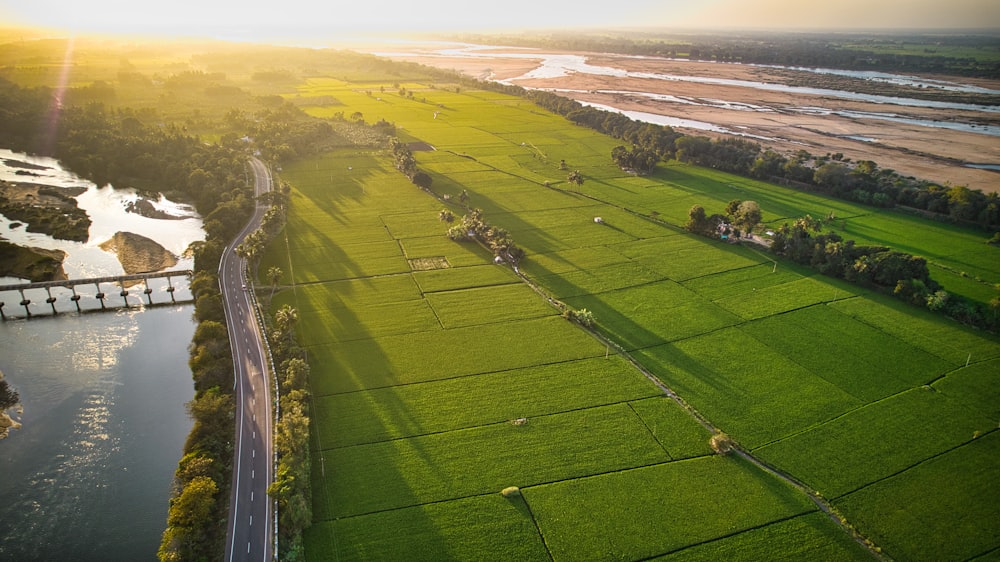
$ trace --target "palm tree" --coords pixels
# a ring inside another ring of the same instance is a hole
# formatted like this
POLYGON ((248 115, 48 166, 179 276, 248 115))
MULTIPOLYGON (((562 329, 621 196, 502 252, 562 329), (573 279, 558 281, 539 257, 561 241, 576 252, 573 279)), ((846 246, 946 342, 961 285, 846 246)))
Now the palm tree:
POLYGON ((277 284, 281 279, 283 273, 281 269, 275 266, 270 266, 267 272, 267 276, 271 282, 271 296, 273 299, 273 294, 275 290, 277 284))

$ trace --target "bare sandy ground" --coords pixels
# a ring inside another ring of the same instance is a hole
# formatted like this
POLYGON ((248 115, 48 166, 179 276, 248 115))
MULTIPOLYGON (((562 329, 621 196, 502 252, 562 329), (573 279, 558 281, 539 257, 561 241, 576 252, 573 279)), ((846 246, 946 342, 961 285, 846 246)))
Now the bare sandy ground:
MULTIPOLYGON (((815 155, 839 153, 853 160, 871 160, 900 174, 930 180, 941 184, 962 185, 988 192, 1000 192, 1000 172, 971 168, 965 164, 1000 164, 1000 140, 997 136, 892 121, 823 114, 802 114, 802 107, 819 107, 834 111, 888 113, 903 119, 937 120, 1000 126, 1000 113, 968 110, 947 110, 857 101, 838 97, 764 90, 744 86, 706 84, 687 81, 605 76, 575 72, 562 77, 523 79, 524 75, 539 66, 542 59, 451 57, 432 56, 426 46, 392 57, 456 71, 481 79, 508 80, 523 87, 572 90, 563 94, 581 101, 602 104, 628 111, 637 111, 710 123, 740 133, 774 140, 756 140, 765 146, 787 154, 803 149, 815 155), (697 100, 723 100, 737 105, 724 108, 648 98, 628 92, 666 95, 697 100), (766 107, 752 111, 743 104, 766 107)), ((822 77, 754 66, 629 57, 603 54, 586 56, 589 64, 631 71, 787 84, 793 79, 822 81, 822 77)), ((940 78, 1000 90, 1000 81, 940 78)), ((522 56, 528 51, 493 49, 492 53, 516 53, 522 56)), ((714 135, 699 129, 681 129, 694 134, 714 135)), ((400 52, 398 44, 392 50, 400 52)))

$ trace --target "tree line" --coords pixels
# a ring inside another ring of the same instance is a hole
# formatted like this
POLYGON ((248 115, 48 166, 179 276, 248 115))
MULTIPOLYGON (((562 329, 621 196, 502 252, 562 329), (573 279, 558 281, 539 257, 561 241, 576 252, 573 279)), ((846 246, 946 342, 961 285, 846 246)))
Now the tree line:
MULTIPOLYGON (((823 232, 824 222, 807 215, 790 224, 786 222, 776 229, 771 239, 770 251, 774 254, 812 268, 825 275, 841 279, 888 294, 914 305, 940 312, 965 324, 994 331, 1000 328, 1000 296, 986 304, 975 302, 949 293, 938 283, 932 279, 925 259, 884 246, 856 244, 854 240, 845 240, 835 232, 823 232)), ((738 238, 741 232, 750 233, 762 219, 757 202, 732 200, 723 212, 708 216, 701 205, 692 206, 686 228, 690 232, 714 238, 730 234, 730 227, 738 238)))
POLYGON ((896 35, 800 33, 781 34, 772 32, 761 33, 681 35, 669 36, 652 33, 630 32, 628 36, 610 33, 589 33, 577 31, 570 33, 474 36, 464 37, 466 41, 474 43, 538 47, 562 50, 649 56, 720 62, 859 70, 994 77, 1000 74, 1000 63, 990 56, 1000 45, 996 35, 972 33, 896 35), (943 54, 945 50, 955 53, 963 50, 971 55, 943 54), (986 55, 982 57, 971 56, 978 50, 986 55))
POLYGON ((787 156, 763 147, 758 143, 735 137, 712 138, 681 133, 670 127, 636 121, 622 114, 585 106, 575 101, 550 92, 525 90, 516 86, 481 83, 482 87, 524 97, 578 124, 630 143, 633 148, 615 147, 611 159, 623 167, 636 167, 635 160, 647 165, 654 157, 664 160, 672 159, 748 177, 775 182, 797 189, 824 194, 872 206, 916 212, 931 218, 992 231, 1000 230, 1000 195, 962 186, 943 186, 921 179, 903 176, 870 160, 851 162, 840 154, 815 156, 803 150, 787 156))

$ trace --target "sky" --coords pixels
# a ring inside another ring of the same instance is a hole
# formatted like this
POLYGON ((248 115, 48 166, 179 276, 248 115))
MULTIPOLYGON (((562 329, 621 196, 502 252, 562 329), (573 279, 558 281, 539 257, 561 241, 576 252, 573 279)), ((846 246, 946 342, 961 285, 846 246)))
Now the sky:
POLYGON ((349 4, 341 0, 139 0, 0 0, 0 22, 16 25, 39 26, 77 32, 100 32, 211 36, 243 34, 252 39, 302 34, 346 33, 463 31, 482 32, 525 29, 641 27, 682 28, 741 28, 794 30, 914 28, 1000 28, 1000 0, 630 0, 624 3, 571 0, 360 0, 349 4))

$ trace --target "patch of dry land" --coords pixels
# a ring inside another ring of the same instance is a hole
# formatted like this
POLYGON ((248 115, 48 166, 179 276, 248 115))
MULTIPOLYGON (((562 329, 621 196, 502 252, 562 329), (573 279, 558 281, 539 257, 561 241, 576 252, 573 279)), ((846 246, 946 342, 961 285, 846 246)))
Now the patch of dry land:
POLYGON ((904 175, 992 192, 1000 191, 1000 172, 969 165, 1000 165, 1000 81, 946 76, 920 76, 911 84, 798 69, 606 54, 559 52, 509 48, 473 49, 427 45, 402 47, 396 45, 377 54, 458 71, 473 77, 497 80, 532 89, 554 90, 577 101, 611 107, 620 111, 650 114, 633 118, 663 123, 696 135, 740 134, 785 154, 805 150, 815 155, 841 153, 852 160, 870 160, 904 175), (687 127, 675 120, 689 120, 687 127))
POLYGON ((130 232, 117 232, 112 238, 100 245, 103 250, 115 253, 126 274, 134 274, 161 271, 177 264, 177 257, 155 241, 146 237, 130 232))

